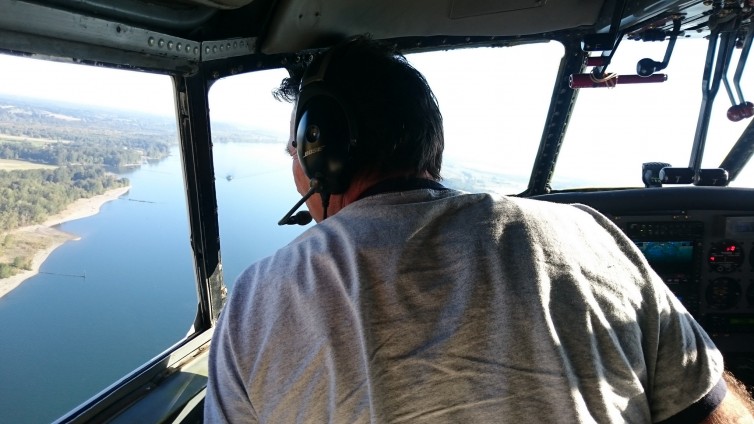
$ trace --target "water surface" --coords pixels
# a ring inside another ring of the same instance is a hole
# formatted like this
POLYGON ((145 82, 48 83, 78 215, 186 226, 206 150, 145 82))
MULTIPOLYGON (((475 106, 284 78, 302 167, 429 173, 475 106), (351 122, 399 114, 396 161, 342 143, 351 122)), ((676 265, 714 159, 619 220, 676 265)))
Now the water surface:
MULTIPOLYGON (((53 252, 40 268, 41 273, 0 299, 0 423, 42 423, 52 421, 183 338, 189 330, 196 314, 197 298, 185 197, 179 154, 176 148, 170 157, 158 163, 146 165, 125 175, 131 180, 131 191, 120 199, 107 203, 98 215, 62 224, 60 229, 81 236, 81 240, 68 242, 53 252), (72 278, 61 274, 86 276, 72 278)), ((279 227, 276 223, 298 198, 290 173, 290 158, 284 154, 282 144, 217 144, 214 149, 221 234, 221 251, 226 281, 230 287, 239 273, 252 262, 272 253, 302 231, 303 227, 279 227)))

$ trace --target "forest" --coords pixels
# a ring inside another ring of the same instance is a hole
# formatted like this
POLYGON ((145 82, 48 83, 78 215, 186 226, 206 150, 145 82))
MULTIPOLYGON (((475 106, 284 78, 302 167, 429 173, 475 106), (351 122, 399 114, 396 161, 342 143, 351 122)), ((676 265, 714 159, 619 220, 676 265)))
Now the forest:
POLYGON ((103 165, 115 170, 131 166, 138 166, 147 157, 158 159, 166 157, 169 150, 168 145, 158 145, 150 147, 149 151, 98 145, 89 143, 48 143, 40 146, 29 142, 7 141, 0 141, 0 159, 22 160, 34 163, 63 166, 74 165, 103 165))
POLYGON ((129 185, 127 180, 117 178, 112 172, 128 167, 135 167, 149 160, 159 160, 167 157, 171 146, 177 143, 176 123, 171 118, 98 108, 0 96, 0 158, 56 166, 56 169, 40 169, 0 171, 0 232, 43 221, 47 216, 59 212, 75 200, 100 194, 109 189, 129 185))
POLYGON ((47 102, 43 100, 6 97, 0 97, 0 159, 20 160, 33 163, 57 166, 54 170, 30 170, 0 171, 0 231, 5 231, 22 226, 43 221, 45 217, 61 210, 78 198, 91 197, 111 188, 127 185, 127 180, 119 179, 109 171, 117 171, 127 167, 136 167, 148 160, 159 160, 168 156, 171 145, 175 145, 177 141, 175 121, 169 117, 140 114, 133 112, 47 102))
MULTIPOLYGON (((113 188, 123 187, 129 184, 127 179, 118 177, 114 172, 127 168, 137 167, 146 162, 160 160, 168 156, 171 147, 177 143, 176 123, 173 118, 81 106, 64 105, 37 100, 0 97, 0 158, 48 166, 28 166, 33 169, 0 170, 0 252, 15 248, 30 240, 17 240, 9 232, 20 227, 42 223, 50 216, 60 212, 77 199, 93 197, 113 188)), ((31 258, 25 255, 13 257, 12 262, 0 263, 0 278, 5 278, 29 267, 31 258)))
POLYGON ((174 118, 75 105, 67 105, 36 100, 0 97, 0 158, 21 160, 52 165, 82 165, 86 164, 103 165, 116 169, 127 166, 135 166, 146 160, 158 160, 167 156, 171 145, 177 144, 176 124, 174 118))
POLYGON ((49 216, 60 212, 77 199, 90 197, 101 194, 110 189, 127 186, 128 181, 105 171, 103 166, 62 166, 53 170, 41 169, 6 171, 0 170, 0 233, 20 227, 43 222, 49 216))

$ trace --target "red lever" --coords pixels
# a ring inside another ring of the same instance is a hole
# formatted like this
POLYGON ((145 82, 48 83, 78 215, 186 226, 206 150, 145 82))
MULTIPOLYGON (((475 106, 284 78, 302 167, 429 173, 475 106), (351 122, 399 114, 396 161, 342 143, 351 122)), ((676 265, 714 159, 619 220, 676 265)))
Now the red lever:
POLYGON ((741 104, 732 106, 728 109, 727 114, 728 119, 734 122, 737 122, 750 117, 754 116, 754 104, 748 101, 741 104))

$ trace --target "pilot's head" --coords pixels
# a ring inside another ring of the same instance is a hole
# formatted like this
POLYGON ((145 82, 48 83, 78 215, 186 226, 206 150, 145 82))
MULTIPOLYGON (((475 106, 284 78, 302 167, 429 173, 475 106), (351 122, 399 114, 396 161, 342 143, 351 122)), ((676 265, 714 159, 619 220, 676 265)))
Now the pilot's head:
MULTIPOLYGON (((293 171, 298 190, 303 194, 308 191, 312 180, 325 192, 333 195, 329 211, 330 215, 357 198, 361 191, 379 180, 396 177, 422 177, 439 180, 444 143, 442 119, 436 99, 423 76, 390 47, 364 37, 358 37, 339 44, 314 58, 305 70, 291 70, 291 77, 284 80, 274 96, 294 103, 289 150, 294 158, 293 171)), ((321 200, 315 195, 306 204, 317 221, 322 219, 321 200)))

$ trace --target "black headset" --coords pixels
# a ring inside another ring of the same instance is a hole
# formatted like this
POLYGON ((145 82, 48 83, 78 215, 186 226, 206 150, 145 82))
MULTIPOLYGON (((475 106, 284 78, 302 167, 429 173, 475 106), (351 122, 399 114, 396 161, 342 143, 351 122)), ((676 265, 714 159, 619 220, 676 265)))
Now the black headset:
POLYGON ((327 81, 327 70, 332 57, 332 50, 323 56, 312 61, 303 76, 296 105, 295 143, 300 164, 316 192, 326 194, 342 194, 347 190, 354 172, 353 154, 358 138, 357 126, 350 106, 342 94, 327 81))

